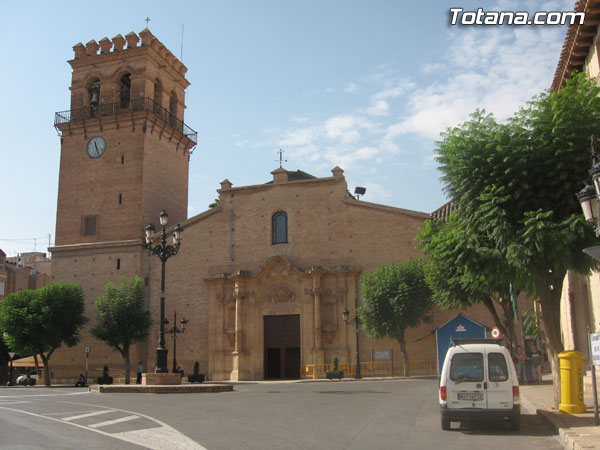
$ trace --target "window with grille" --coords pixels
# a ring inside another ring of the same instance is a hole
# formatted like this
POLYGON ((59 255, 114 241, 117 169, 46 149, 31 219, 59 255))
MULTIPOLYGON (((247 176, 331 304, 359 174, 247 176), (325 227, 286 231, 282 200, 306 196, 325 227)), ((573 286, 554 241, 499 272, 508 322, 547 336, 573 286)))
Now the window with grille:
POLYGON ((97 235, 97 216, 95 215, 82 216, 81 230, 81 234, 85 236, 90 235, 97 235))

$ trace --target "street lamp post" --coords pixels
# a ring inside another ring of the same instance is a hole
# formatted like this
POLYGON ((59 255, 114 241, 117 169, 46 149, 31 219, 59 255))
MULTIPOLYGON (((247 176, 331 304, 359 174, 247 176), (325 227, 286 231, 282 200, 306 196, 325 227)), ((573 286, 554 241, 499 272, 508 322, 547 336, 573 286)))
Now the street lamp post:
MULTIPOLYGON (((189 322, 184 318, 180 319, 181 328, 177 328, 177 314, 174 310, 174 324, 172 328, 167 331, 172 334, 173 344, 173 373, 177 372, 176 348, 177 336, 180 333, 184 333, 185 329, 185 325, 189 322)), ((168 320, 165 318, 165 324, 168 324, 168 320)))
POLYGON ((592 157, 593 164, 590 173, 592 180, 592 184, 587 184, 577 195, 579 201, 581 205, 586 220, 594 226, 596 234, 596 236, 600 237, 600 218, 599 214, 600 206, 600 156, 597 151, 596 138, 592 135, 591 139, 592 157))
POLYGON ((356 364, 355 379, 362 379, 361 372, 360 362, 359 343, 359 328, 361 324, 361 321, 359 316, 355 314, 355 318, 349 321, 349 311, 345 308, 342 313, 343 319, 346 325, 353 325, 356 327, 354 328, 356 339, 356 364))
POLYGON ((16 353, 14 352, 8 352, 10 359, 10 364, 9 369, 7 386, 13 386, 13 360, 16 353))
MULTIPOLYGON (((591 138, 592 162, 592 167, 589 172, 592 180, 592 184, 587 184, 577 195, 585 217, 588 222, 594 226, 596 237, 600 237, 600 155, 598 155, 596 138, 593 134, 591 138)), ((596 378, 594 361, 590 361, 594 403, 594 419, 595 425, 600 425, 600 416, 596 388, 596 378)), ((587 254, 596 260, 600 262, 600 246, 593 246, 582 250, 587 254)), ((591 336, 592 334, 588 325, 588 338, 590 354, 592 354, 591 336)))
POLYGON ((160 301, 160 321, 159 342, 157 350, 157 354, 156 373, 168 373, 167 362, 167 357, 168 351, 165 347, 164 331, 165 319, 165 264, 168 259, 178 253, 181 243, 183 228, 178 223, 173 232, 173 245, 167 245, 167 239, 166 228, 168 221, 168 215, 164 209, 159 216, 162 229, 160 237, 161 243, 153 246, 155 227, 150 223, 145 229, 145 246, 151 254, 155 255, 161 260, 161 278, 160 301))

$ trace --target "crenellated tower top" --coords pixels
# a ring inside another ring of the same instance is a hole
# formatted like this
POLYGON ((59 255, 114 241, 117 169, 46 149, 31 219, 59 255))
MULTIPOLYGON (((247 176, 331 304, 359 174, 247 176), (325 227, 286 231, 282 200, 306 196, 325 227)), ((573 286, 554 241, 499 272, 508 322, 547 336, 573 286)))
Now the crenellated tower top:
POLYGON ((131 32, 123 36, 119 34, 111 39, 105 37, 97 41, 92 39, 84 45, 80 42, 73 46, 74 58, 68 61, 72 68, 71 99, 70 111, 56 114, 55 125, 62 130, 67 124, 71 129, 76 121, 140 111, 151 111, 177 130, 190 142, 184 141, 185 149, 195 146, 196 140, 196 133, 184 124, 185 98, 185 90, 190 84, 185 77, 187 69, 147 28, 138 33, 131 32))
POLYGON ((97 41, 92 39, 84 45, 80 42, 73 46, 74 58, 68 61, 73 70, 71 88, 71 110, 93 107, 96 105, 120 102, 126 103, 124 96, 134 99, 149 98, 160 107, 164 108, 180 121, 184 121, 185 99, 185 90, 190 84, 185 77, 187 69, 147 28, 138 33, 131 32, 123 36, 119 34, 111 39, 105 37, 97 41))

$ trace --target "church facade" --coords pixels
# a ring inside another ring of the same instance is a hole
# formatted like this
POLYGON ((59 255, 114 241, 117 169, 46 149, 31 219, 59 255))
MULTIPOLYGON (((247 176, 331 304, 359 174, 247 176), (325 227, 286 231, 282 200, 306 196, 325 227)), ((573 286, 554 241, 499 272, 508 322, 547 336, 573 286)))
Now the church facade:
MULTIPOLYGON (((184 228, 181 249, 166 264, 166 318, 186 317, 186 332, 177 334, 177 363, 189 374, 196 360, 209 380, 250 380, 323 376, 326 366, 335 355, 348 370, 359 350, 363 361, 389 360, 399 374, 400 345, 389 339, 374 340, 341 319, 345 309, 352 319, 360 302, 359 285, 360 275, 388 262, 401 262, 420 255, 415 237, 430 214, 361 201, 350 195, 342 168, 334 167, 329 177, 317 178, 305 172, 280 169, 257 177, 258 184, 239 187, 224 179, 218 192, 220 205, 187 219, 188 163, 197 141, 196 133, 184 123, 186 68, 146 29, 139 33, 75 45, 72 66, 71 109, 56 114, 55 125, 62 136, 56 234, 56 245, 52 249, 52 278, 82 284, 87 301, 86 314, 90 320, 77 347, 57 350, 49 363, 54 379, 76 376, 85 364, 84 346, 90 347, 90 376, 98 375, 106 364, 116 378, 122 375, 123 361, 118 353, 92 338, 89 331, 96 321, 94 303, 108 282, 139 274, 146 280, 146 301, 155 321, 149 339, 134 348, 131 361, 142 361, 147 372, 155 371, 158 328, 161 263, 144 249, 143 230, 148 223, 157 223, 161 209, 169 213, 169 234, 177 223, 184 228)), ((432 340, 411 341, 454 316, 457 312, 434 310, 434 324, 407 331, 409 357, 435 367, 436 347, 432 340)), ((490 324, 490 315, 482 308, 474 308, 467 314, 479 322, 490 324)), ((170 367, 174 342, 168 335, 166 339, 170 367)), ((375 369, 368 362, 363 369, 375 369)))
MULTIPOLYGON (((194 357, 206 368, 210 379, 251 380, 269 378, 298 378, 309 370, 319 372, 336 354, 342 363, 354 361, 355 341, 353 327, 345 325, 341 314, 346 308, 353 318, 359 301, 359 278, 361 273, 374 269, 383 263, 405 260, 419 255, 414 239, 427 214, 359 201, 349 194, 342 169, 335 167, 331 177, 315 178, 302 172, 289 172, 282 168, 272 171, 273 178, 269 183, 234 188, 228 180, 222 181, 219 193, 220 205, 183 223, 184 239, 179 254, 168 262, 167 276, 168 284, 167 301, 190 321, 188 328, 200 330, 196 337, 181 335, 180 342, 192 342, 178 357, 188 368, 194 357)), ((371 354, 371 348, 390 348, 391 342, 374 342, 361 335, 364 346, 363 354, 371 354)), ((158 284, 152 283, 150 293, 152 299, 158 295, 158 284)), ((158 267, 153 267, 151 279, 158 279, 158 267)))

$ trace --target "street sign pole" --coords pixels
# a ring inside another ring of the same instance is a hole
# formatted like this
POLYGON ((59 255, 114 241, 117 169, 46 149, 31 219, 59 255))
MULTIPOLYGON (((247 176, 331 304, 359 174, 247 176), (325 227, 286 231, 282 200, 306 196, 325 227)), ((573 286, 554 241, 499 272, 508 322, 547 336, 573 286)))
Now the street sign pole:
POLYGON ((85 349, 86 358, 85 373, 86 383, 88 383, 89 384, 87 380, 88 380, 88 363, 89 355, 91 348, 90 346, 86 346, 85 349))

